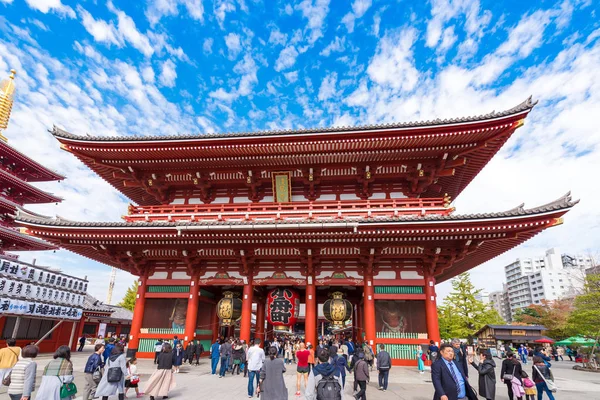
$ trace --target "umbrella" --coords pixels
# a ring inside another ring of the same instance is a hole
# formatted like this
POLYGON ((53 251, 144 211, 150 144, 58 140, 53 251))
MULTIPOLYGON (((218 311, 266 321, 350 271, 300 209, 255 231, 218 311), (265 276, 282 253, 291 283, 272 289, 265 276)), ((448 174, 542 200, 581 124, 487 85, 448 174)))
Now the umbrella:
POLYGON ((553 343, 556 341, 548 337, 544 336, 542 336, 542 337, 534 341, 536 343, 553 343))
POLYGON ((595 340, 587 338, 585 338, 581 336, 573 336, 556 343, 556 344, 561 345, 571 345, 588 346, 592 346, 595 344, 595 340))

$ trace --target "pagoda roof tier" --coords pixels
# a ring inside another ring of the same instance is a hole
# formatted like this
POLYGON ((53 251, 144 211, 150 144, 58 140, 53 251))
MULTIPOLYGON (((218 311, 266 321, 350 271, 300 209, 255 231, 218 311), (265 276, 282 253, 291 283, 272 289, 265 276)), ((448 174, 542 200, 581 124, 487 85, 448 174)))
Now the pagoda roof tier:
POLYGON ((65 177, 51 170, 18 151, 11 146, 6 142, 0 140, 0 165, 3 169, 7 170, 12 174, 27 182, 57 181, 66 179, 65 177))
POLYGON ((0 168, 0 196, 6 197, 11 201, 21 205, 26 204, 57 203, 62 201, 62 198, 56 196, 50 193, 43 191, 14 175, 10 172, 0 168))
POLYGON ((439 281, 444 281, 487 261, 522 243, 549 227, 562 223, 562 216, 577 203, 568 194, 555 201, 538 207, 527 209, 522 205, 504 212, 465 215, 447 214, 405 215, 375 217, 341 218, 268 221, 247 220, 233 221, 202 220, 198 221, 76 222, 60 218, 54 219, 31 215, 19 210, 15 222, 26 227, 29 233, 89 258, 138 274, 145 268, 172 270, 173 267, 198 268, 205 272, 227 269, 243 274, 256 267, 261 271, 306 271, 307 264, 321 270, 360 270, 366 263, 382 270, 394 268, 430 268, 439 281))
POLYGON ((7 251, 30 251, 53 250, 59 249, 58 247, 40 239, 22 233, 15 229, 0 225, 0 248, 2 252, 7 251))
POLYGON ((362 126, 237 133, 139 137, 83 136, 74 135, 54 126, 52 132, 64 149, 72 153, 91 169, 138 205, 168 204, 186 192, 208 204, 228 190, 246 191, 250 201, 258 201, 271 193, 271 173, 285 171, 291 172, 292 193, 299 194, 304 190, 306 198, 312 200, 336 191, 353 192, 361 199, 370 198, 374 192, 380 192, 391 187, 409 197, 435 197, 447 194, 455 199, 504 144, 535 105, 530 98, 512 109, 473 117, 417 122, 362 126))

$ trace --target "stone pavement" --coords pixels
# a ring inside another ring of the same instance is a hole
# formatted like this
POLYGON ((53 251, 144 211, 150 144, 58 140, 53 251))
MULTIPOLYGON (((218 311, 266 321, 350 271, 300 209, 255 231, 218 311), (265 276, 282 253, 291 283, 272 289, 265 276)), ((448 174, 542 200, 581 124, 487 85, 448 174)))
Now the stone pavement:
MULTIPOLYGON (((176 375, 177 387, 170 395, 169 399, 198 399, 207 400, 216 399, 220 400, 247 399, 247 381, 242 375, 234 376, 228 375, 222 379, 210 374, 209 359, 203 358, 200 366, 185 366, 181 368, 181 373, 176 375)), ((368 387, 367 396, 369 400, 387 400, 391 399, 408 400, 431 400, 434 395, 429 372, 420 375, 416 368, 402 367, 393 367, 390 375, 388 391, 384 393, 377 390, 377 371, 371 373, 371 382, 368 387)), ((600 399, 600 374, 573 370, 573 362, 565 361, 553 364, 553 372, 560 390, 555 396, 557 400, 600 399)), ((75 353, 72 358, 74 365, 77 385, 81 392, 84 386, 83 367, 92 350, 91 346, 87 346, 83 353, 75 353)), ((284 376, 290 400, 303 400, 304 396, 296 397, 296 365, 288 365, 288 371, 284 376)), ((142 390, 155 367, 150 360, 139 360, 138 367, 141 377, 141 386, 142 390)), ((38 358, 38 375, 37 384, 40 384, 42 370, 51 357, 47 355, 43 355, 38 358)), ((352 400, 353 376, 348 375, 345 391, 344 399, 352 400)), ((498 383, 496 400, 508 400, 505 385, 498 383)), ((476 371, 471 369, 471 384, 477 389, 476 371)), ((0 392, 0 400, 8 399, 5 387, 0 392)), ((524 367, 531 376, 531 363, 524 367)), ((135 398, 135 393, 130 391, 128 398, 135 398)), ((500 371, 500 360, 496 360, 498 365, 497 375, 500 371)), ((115 395, 110 400, 118 399, 115 395)))

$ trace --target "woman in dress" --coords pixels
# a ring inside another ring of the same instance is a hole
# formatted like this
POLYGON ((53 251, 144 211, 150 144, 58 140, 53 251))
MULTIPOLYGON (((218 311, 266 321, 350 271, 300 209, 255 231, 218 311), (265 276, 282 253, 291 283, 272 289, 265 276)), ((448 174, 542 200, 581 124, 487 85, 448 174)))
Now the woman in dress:
POLYGON ((288 391, 285 385, 283 374, 286 370, 283 360, 277 358, 277 350, 275 347, 271 347, 268 352, 269 358, 266 359, 261 369, 259 385, 257 391, 260 395, 261 400, 283 400, 288 398, 288 391))
POLYGON ((149 395, 151 400, 155 400, 155 396, 163 397, 168 396, 170 390, 174 389, 176 385, 173 375, 173 353, 171 345, 168 343, 164 343, 161 352, 158 357, 158 365, 157 369, 150 378, 146 387, 145 394, 149 395))
POLYGON ((418 346, 417 350, 415 350, 416 358, 417 356, 418 367, 419 373, 423 374, 425 369, 423 357, 423 353, 424 354, 421 346, 418 346))
POLYGON ((173 352, 173 361, 174 373, 179 373, 179 369, 183 362, 185 355, 181 342, 178 342, 173 352))
POLYGON ((21 358, 13 367, 11 373, 11 382, 8 388, 8 394, 11 400, 15 400, 30 399, 35 386, 35 380, 37 365, 34 359, 38 354, 38 347, 34 345, 26 345, 21 352, 21 358))
POLYGON ((65 384, 73 382, 73 366, 70 360, 71 356, 71 352, 69 347, 65 345, 59 347, 53 355, 53 359, 46 366, 43 373, 40 387, 37 392, 36 399, 53 400, 71 400, 72 396, 61 399, 60 394, 61 387, 65 384))
POLYGON ((123 400, 125 391, 125 379, 128 374, 126 363, 127 363, 123 346, 117 343, 112 350, 104 368, 104 373, 95 393, 95 397, 102 397, 102 400, 108 400, 109 395, 110 396, 118 395, 118 400, 123 400), (115 382, 109 382, 108 379, 109 375, 118 374, 117 370, 120 370, 120 379, 115 382))
POLYGON ((291 364, 292 358, 292 344, 288 341, 286 341, 284 347, 284 356, 285 364, 291 364))

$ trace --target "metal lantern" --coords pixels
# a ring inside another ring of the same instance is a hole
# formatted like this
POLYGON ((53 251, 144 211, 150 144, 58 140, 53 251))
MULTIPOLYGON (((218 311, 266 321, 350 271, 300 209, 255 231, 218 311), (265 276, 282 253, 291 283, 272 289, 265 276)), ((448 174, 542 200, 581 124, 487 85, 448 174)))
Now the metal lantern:
POLYGON ((331 299, 326 300, 323 306, 323 312, 326 319, 333 324, 334 329, 339 329, 344 327, 345 322, 351 318, 353 310, 353 307, 349 300, 343 298, 344 294, 340 292, 335 292, 331 294, 331 299))
POLYGON ((275 331, 284 332, 288 332, 290 329, 297 321, 300 309, 300 298, 297 292, 288 288, 277 288, 270 291, 267 300, 267 319, 269 323, 273 325, 275 331))
POLYGON ((231 326, 235 325, 235 322, 241 318, 242 310, 242 300, 238 296, 240 294, 228 291, 223 293, 224 297, 218 302, 217 307, 217 316, 219 317, 221 326, 231 326))

